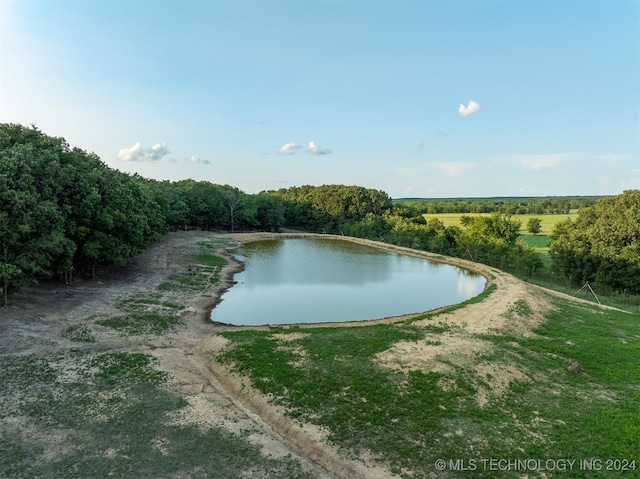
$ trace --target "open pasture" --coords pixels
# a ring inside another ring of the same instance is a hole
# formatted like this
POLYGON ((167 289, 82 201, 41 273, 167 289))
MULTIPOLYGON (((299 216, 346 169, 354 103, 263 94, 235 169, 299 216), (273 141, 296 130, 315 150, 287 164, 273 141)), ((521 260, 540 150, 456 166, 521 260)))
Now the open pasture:
MULTIPOLYGON (((524 234, 527 230, 527 223, 530 218, 536 217, 541 219, 541 225, 542 229, 540 235, 549 235, 555 224, 568 218, 577 219, 577 211, 573 211, 568 214, 561 214, 539 215, 534 214, 512 215, 512 219, 518 219, 521 223, 521 233, 524 234)), ((428 221, 431 219, 436 218, 443 222, 445 226, 461 226, 460 219, 463 216, 490 216, 490 213, 440 213, 438 214, 423 214, 423 217, 428 221)))

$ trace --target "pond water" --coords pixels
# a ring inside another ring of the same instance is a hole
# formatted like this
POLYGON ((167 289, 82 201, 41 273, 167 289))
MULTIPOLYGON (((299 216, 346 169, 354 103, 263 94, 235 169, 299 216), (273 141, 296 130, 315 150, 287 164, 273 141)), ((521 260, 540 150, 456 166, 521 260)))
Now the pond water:
POLYGON ((389 252, 344 240, 330 239, 285 239, 251 242, 237 249, 234 256, 245 263, 245 269, 234 276, 236 284, 222 295, 221 301, 211 312, 211 321, 236 325, 289 324, 375 319, 425 311, 461 302, 482 292, 485 285, 485 277, 453 266, 389 252))

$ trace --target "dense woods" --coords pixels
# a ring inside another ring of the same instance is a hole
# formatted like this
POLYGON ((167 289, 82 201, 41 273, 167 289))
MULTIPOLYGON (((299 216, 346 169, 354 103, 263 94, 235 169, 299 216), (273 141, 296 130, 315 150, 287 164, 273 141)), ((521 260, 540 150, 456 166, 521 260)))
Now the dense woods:
POLYGON ((332 185, 294 187, 250 195, 232 186, 188 179, 175 182, 153 180, 120 172, 109 167, 94 154, 70 147, 64 138, 52 138, 33 127, 29 128, 14 124, 1 124, 0 129, 0 284, 5 306, 9 289, 45 277, 59 277, 61 281, 71 282, 75 273, 95 278, 97 268, 108 265, 122 265, 168 231, 193 229, 235 231, 259 230, 277 231, 284 226, 301 230, 357 236, 481 262, 522 275, 533 274, 543 266, 539 255, 519 238, 522 224, 512 213, 564 213, 580 207, 578 220, 559 223, 551 236, 550 253, 558 274, 576 283, 589 281, 634 294, 640 293, 640 193, 637 189, 615 197, 458 199, 435 200, 413 199, 393 200, 383 191, 356 186, 332 185), (423 214, 436 212, 487 213, 491 215, 465 217, 462 226, 446 226, 437 219, 424 220, 423 214))

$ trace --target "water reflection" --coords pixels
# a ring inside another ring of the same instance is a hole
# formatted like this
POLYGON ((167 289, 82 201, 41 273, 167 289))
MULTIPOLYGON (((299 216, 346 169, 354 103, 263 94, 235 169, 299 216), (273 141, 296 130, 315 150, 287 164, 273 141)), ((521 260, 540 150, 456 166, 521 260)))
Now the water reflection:
POLYGON ((483 277, 452 266, 428 261, 424 259, 401 255, 346 241, 325 239, 288 239, 252 242, 239 249, 237 257, 245 262, 245 270, 235 276, 237 284, 223 295, 222 301, 212 312, 212 320, 237 325, 282 324, 302 322, 342 321, 371 319, 423 311, 463 301, 478 294, 483 290, 485 282, 483 277))

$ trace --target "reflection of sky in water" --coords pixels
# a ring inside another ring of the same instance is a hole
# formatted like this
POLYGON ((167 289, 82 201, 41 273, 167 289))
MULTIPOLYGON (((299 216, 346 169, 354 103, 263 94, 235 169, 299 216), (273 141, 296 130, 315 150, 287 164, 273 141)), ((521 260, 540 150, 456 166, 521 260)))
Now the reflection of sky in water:
POLYGON ((242 248, 241 254, 251 265, 236 278, 239 282, 240 277, 252 287, 257 287, 290 284, 348 284, 386 281, 392 272, 394 255, 388 254, 369 247, 361 247, 345 241, 309 240, 275 240, 271 241, 251 243, 242 248), (310 242, 314 247, 309 247, 310 242))
POLYGON ((477 290, 477 286, 474 281, 469 281, 470 275, 468 271, 464 270, 458 270, 458 276, 457 287, 458 297, 466 298, 460 301, 463 301, 472 297, 478 294, 477 290))
POLYGON ((237 284, 224 294, 221 302, 212 312, 212 320, 233 324, 281 324, 297 322, 340 321, 378 318, 422 311, 460 302, 478 294, 484 289, 484 278, 452 266, 428 261, 423 259, 386 252, 374 248, 345 241, 335 240, 288 239, 250 243, 238 250, 237 257, 245 262, 245 270, 233 276, 237 284))

